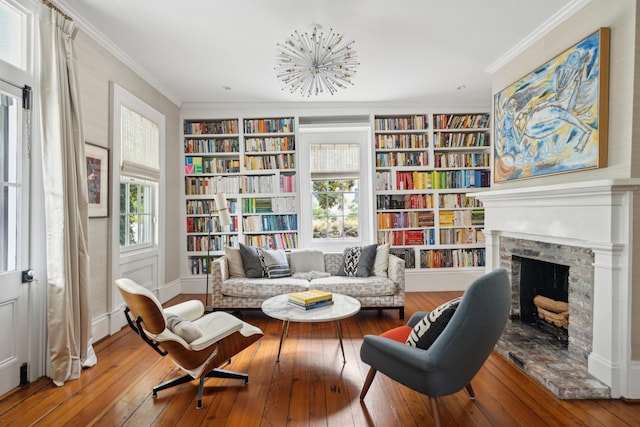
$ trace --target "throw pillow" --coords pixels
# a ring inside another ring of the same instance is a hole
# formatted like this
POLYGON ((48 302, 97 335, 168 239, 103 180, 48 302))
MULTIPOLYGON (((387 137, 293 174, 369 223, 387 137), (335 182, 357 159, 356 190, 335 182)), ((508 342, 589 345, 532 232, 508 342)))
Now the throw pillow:
POLYGON ((260 248, 259 250, 260 257, 264 270, 269 278, 278 278, 291 276, 291 272, 285 252, 282 250, 273 250, 260 248))
POLYGON ((175 314, 167 314, 167 328, 177 335, 184 339, 188 344, 195 340, 203 336, 202 330, 197 326, 191 322, 184 319, 180 316, 175 314))
POLYGON ((373 267, 373 276, 388 277, 388 259, 390 248, 390 244, 386 244, 380 245, 377 247, 375 259, 373 267))
POLYGON ((391 339, 397 341, 401 343, 406 343, 409 335, 413 329, 409 326, 403 325, 405 326, 400 326, 387 331, 381 334, 380 336, 391 339))
POLYGON ((227 258, 227 262, 229 269, 229 276, 232 278, 237 278, 246 277, 243 263, 240 251, 240 249, 236 247, 225 247, 225 255, 227 258))
POLYGON ((424 349, 428 349, 442 332, 455 312, 462 298, 460 297, 449 301, 439 306, 428 314, 415 325, 406 342, 408 345, 424 349))
POLYGON ((264 269, 261 261, 260 256, 258 249, 250 246, 245 245, 240 242, 240 253, 242 260, 244 268, 244 272, 247 278, 259 278, 264 277, 264 269))
POLYGON ((314 271, 325 272, 324 255, 322 251, 317 249, 297 249, 290 252, 290 266, 293 273, 314 271))
POLYGON ((357 277, 369 277, 375 260, 377 244, 373 244, 371 245, 346 248, 343 254, 340 266, 336 274, 340 276, 357 277))

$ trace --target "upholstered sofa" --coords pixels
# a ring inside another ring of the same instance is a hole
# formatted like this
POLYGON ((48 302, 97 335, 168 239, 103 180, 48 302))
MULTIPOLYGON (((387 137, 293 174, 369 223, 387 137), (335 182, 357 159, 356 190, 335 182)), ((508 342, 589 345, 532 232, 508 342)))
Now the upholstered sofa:
POLYGON ((223 256, 214 260, 211 269, 212 303, 214 310, 244 310, 259 309, 265 300, 276 295, 314 289, 352 296, 360 301, 363 309, 398 309, 400 319, 404 318, 405 270, 404 260, 389 253, 388 249, 377 252, 375 266, 368 277, 353 277, 337 275, 343 261, 343 253, 323 252, 316 250, 294 250, 286 254, 291 270, 291 276, 275 278, 262 277, 254 278, 244 277, 243 268, 238 266, 239 255, 228 252, 223 256))

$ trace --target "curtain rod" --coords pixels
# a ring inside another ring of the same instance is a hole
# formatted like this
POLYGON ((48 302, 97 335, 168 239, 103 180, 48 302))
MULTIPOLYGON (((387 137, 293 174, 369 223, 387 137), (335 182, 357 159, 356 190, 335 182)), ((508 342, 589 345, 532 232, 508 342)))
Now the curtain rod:
POLYGON ((66 14, 57 6, 48 0, 42 0, 42 3, 45 5, 61 14, 65 19, 72 21, 72 18, 66 14))

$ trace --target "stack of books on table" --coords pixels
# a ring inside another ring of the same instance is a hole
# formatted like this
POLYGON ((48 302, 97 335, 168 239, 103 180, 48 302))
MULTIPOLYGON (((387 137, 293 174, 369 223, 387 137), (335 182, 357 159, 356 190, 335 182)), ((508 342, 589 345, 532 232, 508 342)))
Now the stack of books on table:
POLYGON ((332 294, 331 293, 318 290, 311 290, 307 291, 299 292, 289 294, 288 303, 303 310, 308 310, 333 304, 332 294))

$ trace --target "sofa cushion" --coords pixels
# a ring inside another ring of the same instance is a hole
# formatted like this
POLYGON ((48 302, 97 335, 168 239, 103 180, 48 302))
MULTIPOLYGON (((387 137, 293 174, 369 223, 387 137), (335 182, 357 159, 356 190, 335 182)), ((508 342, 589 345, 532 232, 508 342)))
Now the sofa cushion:
POLYGON ((266 274, 270 278, 278 278, 291 276, 291 271, 284 250, 277 249, 275 250, 260 248, 259 252, 262 265, 266 274))
POLYGON ((295 249, 290 252, 290 267, 293 273, 308 272, 314 271, 321 272, 325 272, 324 255, 321 250, 313 249, 295 249))
POLYGON ((314 279, 309 282, 309 289, 317 289, 328 292, 345 294, 353 297, 372 296, 380 296, 393 295, 395 292, 395 284, 392 280, 388 278, 372 276, 364 278, 358 277, 334 276, 329 277, 314 279))
POLYGON ((372 274, 375 276, 386 277, 388 276, 388 260, 390 248, 390 244, 386 243, 388 244, 379 245, 376 250, 376 254, 372 270, 372 274))
POLYGON ((229 276, 233 278, 234 277, 246 277, 243 263, 240 251, 240 249, 236 247, 230 247, 226 246, 225 249, 225 253, 229 270, 229 276))
POLYGON ((222 294, 226 296, 241 297, 259 298, 263 299, 282 294, 288 293, 305 291, 309 289, 309 283, 307 280, 297 279, 289 277, 275 279, 263 278, 238 278, 228 279, 223 282, 221 288, 222 294))
POLYGON ((310 271, 308 272, 297 272, 292 274, 292 277, 299 279, 303 279, 309 281, 310 281, 317 278, 329 277, 330 275, 329 273, 320 271, 310 271))
POLYGON ((341 264, 336 274, 340 276, 355 277, 369 277, 375 260, 377 244, 373 244, 365 246, 349 247, 344 250, 341 264))
POLYGON ((262 263, 260 259, 259 252, 257 248, 245 245, 240 242, 240 252, 243 264, 246 277, 251 278, 257 278, 264 277, 264 269, 262 263))

